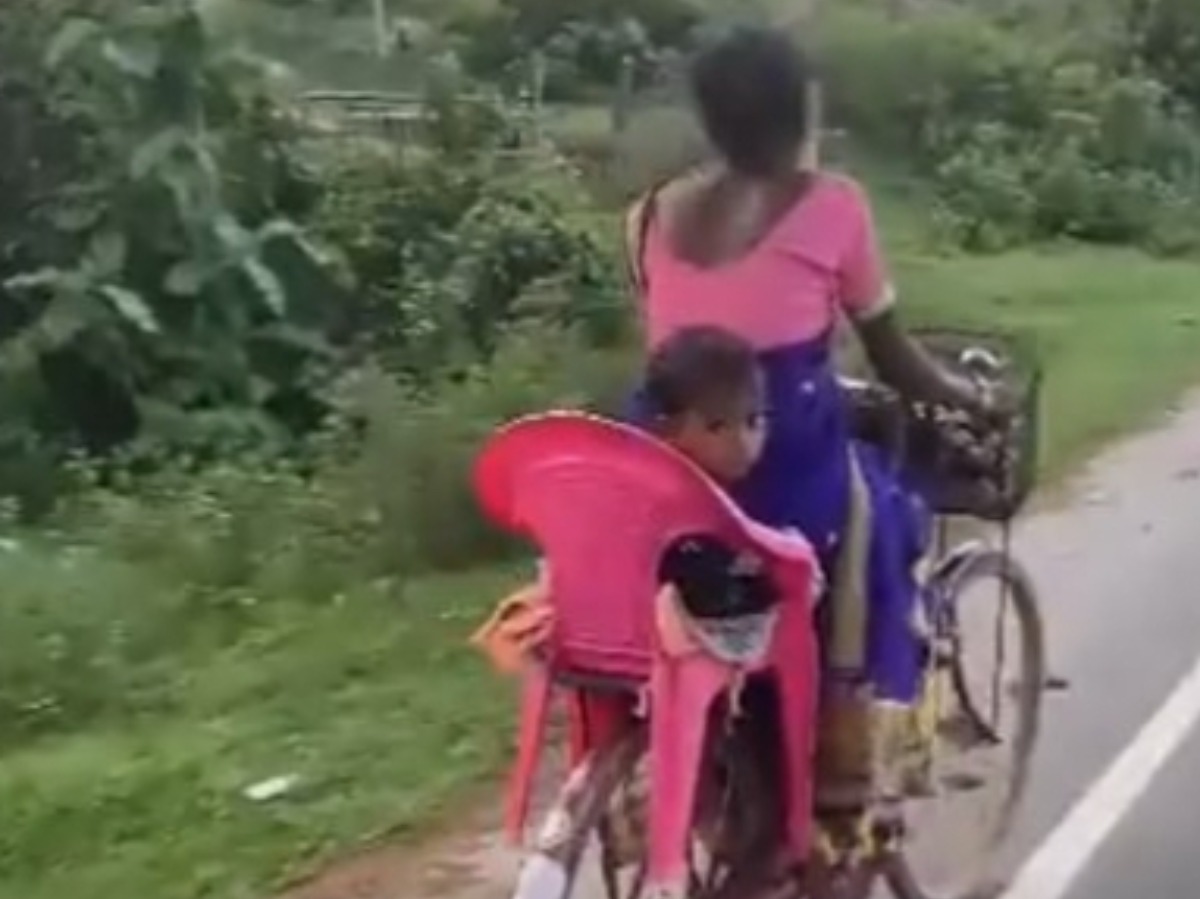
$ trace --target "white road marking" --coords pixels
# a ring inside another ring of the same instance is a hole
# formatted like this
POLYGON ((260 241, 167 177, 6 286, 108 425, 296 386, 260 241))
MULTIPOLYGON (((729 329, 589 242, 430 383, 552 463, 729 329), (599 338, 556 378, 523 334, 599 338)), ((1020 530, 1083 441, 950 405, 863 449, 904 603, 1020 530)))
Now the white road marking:
POLYGON ((1078 801, 1023 866, 1004 895, 1005 899, 1062 899, 1092 857, 1186 738, 1200 717, 1200 661, 1199 657, 1189 672, 1179 683, 1170 696, 1105 772, 1078 801))

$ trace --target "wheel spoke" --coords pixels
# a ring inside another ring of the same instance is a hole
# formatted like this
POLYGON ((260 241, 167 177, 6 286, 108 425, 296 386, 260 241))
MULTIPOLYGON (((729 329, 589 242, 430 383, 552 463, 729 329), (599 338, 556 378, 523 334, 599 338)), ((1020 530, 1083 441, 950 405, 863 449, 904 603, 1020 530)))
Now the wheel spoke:
POLYGON ((999 734, 1001 725, 1000 719, 1003 694, 1003 683, 1006 660, 1006 640, 1005 621, 1010 595, 1008 580, 1001 577, 998 581, 999 599, 994 623, 993 636, 994 645, 991 702, 991 714, 989 723, 994 734, 999 734))
POLYGON ((606 869, 603 873, 608 899, 641 899, 645 891, 647 876, 647 868, 645 863, 641 862, 629 869, 606 869), (626 881, 628 886, 622 886, 626 881))
POLYGON ((631 882, 630 890, 626 895, 625 899, 640 899, 645 889, 648 869, 646 863, 641 863, 636 868, 633 876, 631 882))

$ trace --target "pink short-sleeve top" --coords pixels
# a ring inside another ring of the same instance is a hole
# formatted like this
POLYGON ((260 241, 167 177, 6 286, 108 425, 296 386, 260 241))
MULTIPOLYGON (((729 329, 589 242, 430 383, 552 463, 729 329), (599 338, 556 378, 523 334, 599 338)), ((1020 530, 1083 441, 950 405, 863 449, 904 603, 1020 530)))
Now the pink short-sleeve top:
POLYGON ((642 258, 644 319, 649 342, 652 347, 681 328, 697 325, 717 325, 731 330, 762 351, 810 341, 830 332, 840 314, 862 322, 886 310, 893 302, 869 204, 862 189, 852 179, 824 172, 816 175, 808 190, 751 251, 736 260, 713 267, 700 267, 676 256, 665 233, 653 220, 648 224, 642 258))

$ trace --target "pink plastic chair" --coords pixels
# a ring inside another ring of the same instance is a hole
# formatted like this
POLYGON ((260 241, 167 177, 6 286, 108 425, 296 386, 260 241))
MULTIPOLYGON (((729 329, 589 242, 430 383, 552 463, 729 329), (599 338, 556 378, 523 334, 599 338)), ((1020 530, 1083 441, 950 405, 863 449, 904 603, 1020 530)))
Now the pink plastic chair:
POLYGON ((711 706, 733 685, 739 672, 705 655, 669 656, 660 650, 654 615, 658 560, 671 542, 685 534, 710 533, 736 549, 757 552, 781 587, 785 598, 772 652, 761 668, 776 674, 780 688, 789 806, 787 839, 798 860, 807 856, 811 815, 811 768, 817 695, 818 662, 811 613, 817 565, 808 543, 752 524, 691 462, 640 431, 577 413, 556 413, 521 420, 499 431, 484 449, 474 474, 482 507, 500 526, 534 540, 548 561, 555 630, 546 664, 531 671, 524 683, 517 757, 509 790, 506 824, 510 838, 521 839, 552 694, 557 684, 574 694, 572 740, 575 756, 604 744, 622 725, 611 715, 589 715, 583 684, 592 679, 648 689, 650 725, 649 883, 671 889, 686 883, 688 843, 711 706))

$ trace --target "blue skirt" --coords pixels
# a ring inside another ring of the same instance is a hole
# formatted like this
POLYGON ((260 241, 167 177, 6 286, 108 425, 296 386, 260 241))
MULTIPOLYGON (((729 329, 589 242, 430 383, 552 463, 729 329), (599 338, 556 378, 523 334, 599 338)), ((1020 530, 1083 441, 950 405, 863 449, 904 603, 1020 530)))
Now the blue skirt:
MULTIPOLYGON (((923 653, 912 621, 918 596, 915 568, 929 546, 930 518, 926 506, 877 448, 852 442, 847 412, 835 375, 828 336, 818 340, 763 352, 759 356, 767 387, 769 430, 762 456, 745 480, 730 486, 730 494, 749 516, 768 526, 798 529, 814 546, 827 574, 833 573, 848 519, 851 483, 850 452, 856 453, 873 509, 867 577, 869 610, 864 677, 872 684, 876 698, 909 704, 919 696, 923 653)), ((654 415, 643 393, 636 392, 626 413, 633 423, 646 423, 654 415)))

